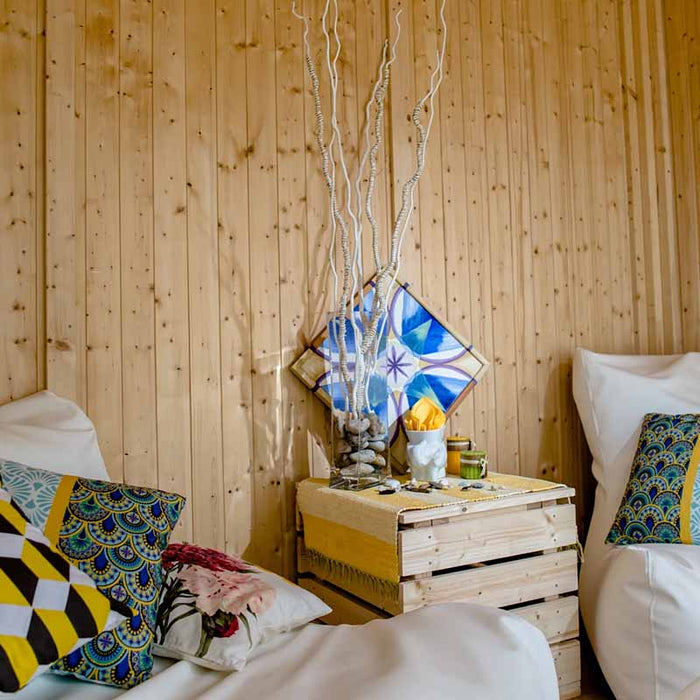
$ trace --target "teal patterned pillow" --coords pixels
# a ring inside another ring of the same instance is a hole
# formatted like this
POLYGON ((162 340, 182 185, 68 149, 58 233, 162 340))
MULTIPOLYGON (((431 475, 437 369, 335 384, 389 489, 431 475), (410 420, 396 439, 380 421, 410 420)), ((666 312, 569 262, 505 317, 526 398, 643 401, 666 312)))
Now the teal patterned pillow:
POLYGON ((700 481, 699 477, 700 455, 700 415, 693 414, 671 415, 653 413, 645 416, 628 484, 614 522, 606 541, 612 544, 671 543, 700 544, 700 481))
POLYGON ((158 598, 163 580, 161 557, 186 500, 182 496, 153 489, 134 487, 110 482, 58 475, 39 469, 0 460, 0 481, 26 515, 69 560, 94 580, 99 591, 111 599, 127 605, 136 613, 109 632, 105 632, 55 663, 50 669, 58 673, 74 675, 89 681, 126 688, 137 685, 150 677, 153 661, 151 653, 156 620, 158 598))

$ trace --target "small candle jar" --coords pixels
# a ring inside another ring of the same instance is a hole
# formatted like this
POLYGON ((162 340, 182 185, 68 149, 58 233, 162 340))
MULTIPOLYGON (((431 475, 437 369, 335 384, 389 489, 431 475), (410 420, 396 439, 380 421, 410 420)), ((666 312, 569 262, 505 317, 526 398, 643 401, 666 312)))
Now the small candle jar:
POLYGON ((460 474, 460 452, 472 449, 472 442, 469 438, 462 436, 452 436, 447 438, 447 472, 459 476, 460 474))
POLYGON ((488 474, 488 459, 485 451, 469 450, 460 452, 460 478, 472 480, 485 478, 488 474))

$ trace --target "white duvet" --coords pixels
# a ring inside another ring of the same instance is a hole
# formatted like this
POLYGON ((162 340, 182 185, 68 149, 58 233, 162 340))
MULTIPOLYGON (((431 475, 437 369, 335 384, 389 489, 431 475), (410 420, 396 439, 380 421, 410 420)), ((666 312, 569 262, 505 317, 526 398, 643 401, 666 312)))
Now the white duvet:
POLYGON ((352 700, 433 700, 467 699, 472 700, 554 700, 559 697, 555 669, 549 647, 542 633, 518 616, 491 607, 462 603, 453 603, 424 608, 391 619, 374 621, 362 626, 337 626, 308 625, 263 648, 242 671, 228 674, 203 669, 187 661, 172 662, 156 658, 156 675, 141 686, 120 694, 118 690, 46 674, 14 696, 23 700, 100 700, 119 696, 127 700, 175 700, 195 698, 203 700, 243 699, 268 700, 352 700))

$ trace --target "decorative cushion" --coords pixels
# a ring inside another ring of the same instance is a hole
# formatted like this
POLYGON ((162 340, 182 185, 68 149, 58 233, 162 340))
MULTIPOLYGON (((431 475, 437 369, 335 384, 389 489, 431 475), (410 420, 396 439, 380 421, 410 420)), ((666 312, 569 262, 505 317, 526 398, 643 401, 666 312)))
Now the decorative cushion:
POLYGON ((648 543, 700 544, 700 484, 697 479, 700 462, 700 415, 688 414, 677 415, 647 414, 643 422, 637 450, 626 490, 616 517, 606 541, 618 545, 648 543))
POLYGON ((95 581, 99 590, 111 599, 127 604, 135 613, 112 631, 102 634, 58 661, 52 668, 55 672, 72 674, 91 681, 128 688, 149 678, 153 662, 151 650, 157 610, 157 600, 163 578, 161 556, 184 505, 182 496, 153 489, 128 486, 111 482, 60 475, 6 461, 0 463, 0 480, 33 524, 41 529, 66 557, 95 581))
POLYGON ((275 575, 218 551, 187 544, 172 544, 163 553, 163 565, 167 572, 159 603, 155 653, 162 656, 190 660, 205 667, 220 670, 239 670, 244 667, 249 656, 258 645, 331 612, 330 608, 314 595, 275 575))
POLYGON ((105 464, 99 449, 96 432, 93 423, 77 405, 48 391, 43 391, 19 400, 0 406, 0 459, 7 459, 64 474, 71 474, 87 478, 109 479, 105 464))
POLYGON ((95 583, 52 546, 42 532, 30 523, 11 500, 10 493, 0 488, 0 692, 13 692, 24 686, 62 656, 79 647, 97 635, 113 628, 131 614, 131 610, 123 604, 110 600, 96 589, 95 583))

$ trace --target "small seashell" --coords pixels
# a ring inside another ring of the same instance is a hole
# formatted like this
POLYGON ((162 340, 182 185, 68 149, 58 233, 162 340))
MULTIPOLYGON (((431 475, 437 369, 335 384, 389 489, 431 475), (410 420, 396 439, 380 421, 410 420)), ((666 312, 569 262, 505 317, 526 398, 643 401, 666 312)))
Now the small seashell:
POLYGON ((399 481, 395 479, 391 478, 387 478, 384 482, 384 485, 389 488, 391 488, 397 490, 401 488, 401 485, 399 481))
MULTIPOLYGON (((476 482, 477 483, 470 483, 465 485, 461 487, 461 490, 464 491, 472 489, 485 489, 484 484, 476 482)), ((488 489, 486 490, 490 490, 492 489, 488 489)))
POLYGON ((434 481, 430 481, 429 483, 432 488, 439 490, 441 490, 445 488, 443 484, 440 482, 434 481))

